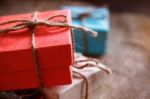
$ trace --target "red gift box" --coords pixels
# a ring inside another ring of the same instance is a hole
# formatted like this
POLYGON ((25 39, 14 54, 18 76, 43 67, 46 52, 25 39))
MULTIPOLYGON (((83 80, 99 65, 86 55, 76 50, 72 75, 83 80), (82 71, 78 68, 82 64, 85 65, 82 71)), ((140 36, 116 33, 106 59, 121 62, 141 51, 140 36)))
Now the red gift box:
MULTIPOLYGON (((21 89, 36 88, 40 87, 39 78, 36 71, 36 67, 34 63, 33 54, 31 46, 31 36, 32 32, 27 29, 22 29, 20 30, 12 31, 3 35, 0 35, 0 90, 16 90, 21 89)), ((40 64, 40 70, 44 83, 44 87, 47 87, 57 85, 70 84, 71 82, 71 66, 73 63, 73 44, 71 30, 69 27, 55 27, 41 26, 37 26, 35 29, 35 47, 37 51, 39 66, 40 64)), ((50 11, 46 12, 38 13, 37 17, 40 19, 45 19, 50 16, 61 15, 65 15, 67 20, 67 24, 71 24, 71 18, 70 11, 66 10, 61 10, 57 11, 50 11)), ((21 15, 16 15, 6 16, 0 17, 0 23, 2 22, 19 19, 31 19, 31 14, 23 14, 21 15)), ((7 28, 15 24, 17 24, 17 21, 16 23, 0 26, 0 30, 1 29, 7 28)), ((61 17, 57 17, 50 20, 53 21, 60 21, 65 19, 61 17)))

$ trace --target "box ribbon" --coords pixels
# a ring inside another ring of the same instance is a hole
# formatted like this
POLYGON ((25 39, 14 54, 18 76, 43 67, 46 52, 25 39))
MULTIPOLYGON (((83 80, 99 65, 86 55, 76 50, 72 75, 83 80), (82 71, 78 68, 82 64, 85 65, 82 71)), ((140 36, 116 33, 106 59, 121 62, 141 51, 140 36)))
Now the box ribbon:
MULTIPOLYGON (((75 60, 74 67, 78 69, 82 69, 86 67, 95 67, 100 69, 104 71, 108 74, 111 74, 112 73, 111 69, 100 63, 99 60, 96 59, 83 56, 80 54, 75 54, 75 60)), ((79 72, 74 70, 73 73, 75 78, 83 78, 83 89, 82 87, 83 91, 84 95, 83 94, 84 98, 84 99, 88 99, 88 91, 89 87, 87 78, 83 74, 79 72)))

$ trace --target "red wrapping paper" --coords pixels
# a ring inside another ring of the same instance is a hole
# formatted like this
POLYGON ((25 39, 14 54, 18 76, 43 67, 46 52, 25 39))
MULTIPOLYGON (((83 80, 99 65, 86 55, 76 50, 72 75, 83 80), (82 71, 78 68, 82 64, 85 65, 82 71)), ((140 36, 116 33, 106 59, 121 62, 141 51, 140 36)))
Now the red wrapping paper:
MULTIPOLYGON (((39 78, 37 75, 35 68, 36 68, 34 63, 31 46, 31 32, 27 29, 24 29, 15 31, 2 35, 0 35, 0 90, 12 90, 34 88, 38 88, 40 85, 38 80, 39 78)), ((40 66, 40 70, 44 81, 45 87, 49 87, 50 86, 67 84, 71 83, 71 74, 70 69, 73 62, 73 50, 72 37, 71 33, 70 28, 64 27, 66 28, 59 27, 55 27, 39 26, 35 28, 35 47, 37 50, 38 58, 40 66)), ((45 19, 49 17, 49 16, 60 15, 65 15, 67 19, 67 23, 70 24, 71 20, 70 11, 66 10, 62 10, 58 11, 51 11, 39 13, 38 16, 39 19, 45 19)), ((16 15, 6 16, 0 17, 0 23, 3 22, 11 20, 22 19, 31 19, 31 14, 24 14, 20 15, 16 15)), ((53 21, 63 21, 63 17, 57 17, 52 20, 53 21)), ((0 29, 7 28, 15 24, 8 24, 10 25, 6 25, 0 26, 0 29)))

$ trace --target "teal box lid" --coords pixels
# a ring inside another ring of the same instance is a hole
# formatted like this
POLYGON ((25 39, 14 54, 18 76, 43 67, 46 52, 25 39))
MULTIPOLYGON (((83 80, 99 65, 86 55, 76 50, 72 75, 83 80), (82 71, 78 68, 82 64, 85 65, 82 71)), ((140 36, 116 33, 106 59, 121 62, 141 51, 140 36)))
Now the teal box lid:
POLYGON ((109 9, 106 7, 98 7, 100 8, 93 7, 89 7, 73 6, 64 6, 61 8, 66 9, 70 9, 71 11, 73 21, 73 25, 81 25, 94 30, 100 32, 109 32, 110 29, 109 24, 109 9), (86 16, 82 19, 81 21, 80 16, 84 15, 85 14, 90 14, 86 16))

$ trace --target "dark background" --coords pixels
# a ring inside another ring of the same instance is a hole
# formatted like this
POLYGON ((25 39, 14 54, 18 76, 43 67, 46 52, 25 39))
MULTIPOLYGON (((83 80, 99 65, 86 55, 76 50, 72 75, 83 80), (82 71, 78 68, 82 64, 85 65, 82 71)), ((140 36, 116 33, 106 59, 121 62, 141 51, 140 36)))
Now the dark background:
MULTIPOLYGON (((48 2, 49 5, 51 3, 49 2, 53 2, 55 3, 60 2, 57 4, 51 5, 49 6, 54 6, 52 7, 47 7, 47 5, 45 5, 44 10, 52 8, 54 8, 55 5, 55 8, 57 8, 56 5, 59 6, 57 5, 66 4, 70 4, 74 5, 75 4, 76 6, 76 2, 80 1, 82 2, 86 2, 86 4, 90 5, 94 5, 97 6, 106 4, 109 5, 110 10, 114 12, 135 12, 145 14, 150 14, 150 1, 148 0, 20 0, 22 1, 18 0, 0 0, 0 13, 4 14, 2 13, 3 9, 7 9, 9 14, 9 12, 10 10, 14 10, 10 7, 14 5, 20 6, 19 10, 20 9, 24 9, 26 11, 27 7, 26 9, 25 7, 32 5, 33 1, 35 3, 33 4, 35 8, 31 8, 33 9, 40 8, 36 6, 36 5, 40 6, 38 5, 39 3, 44 4, 41 2, 48 2), (29 4, 30 3, 32 4, 29 4)), ((16 9, 16 10, 20 11, 17 9, 16 9)), ((83 4, 85 3, 83 3, 81 3, 83 4)))

